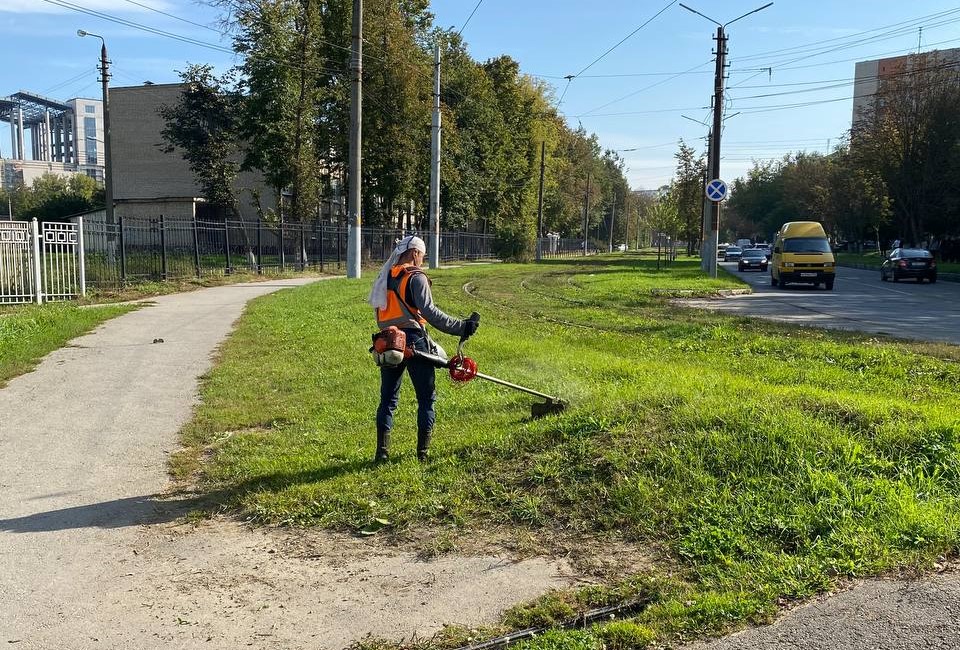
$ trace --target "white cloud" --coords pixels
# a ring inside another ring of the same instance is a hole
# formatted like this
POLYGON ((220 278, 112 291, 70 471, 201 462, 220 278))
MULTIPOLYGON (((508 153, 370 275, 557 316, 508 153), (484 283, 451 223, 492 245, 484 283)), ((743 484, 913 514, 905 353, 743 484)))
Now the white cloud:
MULTIPOLYGON (((0 0, 0 12, 17 13, 68 13, 74 10, 41 0, 0 0)), ((147 9, 124 0, 84 0, 80 5, 87 9, 109 13, 134 13, 147 12, 147 9)), ((168 11, 173 8, 170 3, 163 0, 147 0, 143 2, 136 1, 159 10, 168 11)))

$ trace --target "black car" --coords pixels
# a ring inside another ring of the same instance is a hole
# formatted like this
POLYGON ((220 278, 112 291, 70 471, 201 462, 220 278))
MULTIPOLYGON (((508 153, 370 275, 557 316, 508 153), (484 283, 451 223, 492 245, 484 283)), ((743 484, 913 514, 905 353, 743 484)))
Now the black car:
POLYGON ((738 263, 738 271, 743 271, 751 269, 756 269, 762 272, 766 271, 768 267, 768 260, 765 250, 758 248, 751 248, 743 251, 738 263))
POLYGON ((886 281, 891 278, 895 282, 905 278, 915 278, 919 284, 926 278, 932 283, 936 283, 937 277, 936 264, 931 253, 924 249, 902 248, 895 248, 884 261, 881 267, 881 280, 886 281))

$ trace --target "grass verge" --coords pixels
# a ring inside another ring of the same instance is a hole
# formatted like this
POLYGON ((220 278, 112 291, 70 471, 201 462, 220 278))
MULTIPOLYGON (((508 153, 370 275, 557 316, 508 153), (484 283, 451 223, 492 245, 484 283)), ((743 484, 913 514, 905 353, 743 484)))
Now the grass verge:
MULTIPOLYGON (((467 347, 482 371, 570 399, 567 413, 532 422, 527 396, 477 381, 458 387, 441 378, 433 463, 422 467, 413 459, 415 408, 408 385, 397 417, 395 461, 379 468, 370 465, 379 377, 365 353, 373 323, 364 299, 370 283, 327 282, 259 299, 251 305, 203 386, 203 403, 183 435, 188 449, 175 459, 175 469, 256 521, 368 531, 378 527, 402 533, 430 527, 440 548, 456 548, 458 537, 511 537, 529 550, 544 552, 596 539, 648 548, 655 565, 638 575, 609 577, 602 593, 642 596, 650 605, 620 629, 557 634, 577 648, 624 637, 623 647, 719 631, 770 616, 781 604, 832 588, 838 579, 926 566, 956 551, 960 540, 960 368, 940 346, 893 342, 846 332, 806 329, 677 307, 664 297, 679 291, 702 295, 740 286, 734 278, 704 279, 695 262, 681 260, 658 272, 649 261, 629 256, 603 256, 535 265, 503 265, 447 270, 433 277, 438 305, 458 313, 481 312, 484 326, 467 347)), ((572 592, 549 595, 504 618, 505 628, 551 620, 604 599, 572 592)), ((530 648, 557 646, 536 640, 530 648)), ((449 350, 456 343, 440 335, 449 350)))
POLYGON ((0 388, 14 377, 32 370, 42 357, 52 351, 61 347, 68 341, 89 331, 104 321, 132 310, 133 306, 109 306, 89 308, 80 308, 71 304, 50 303, 45 305, 26 305, 4 312, 0 317, 0 388))

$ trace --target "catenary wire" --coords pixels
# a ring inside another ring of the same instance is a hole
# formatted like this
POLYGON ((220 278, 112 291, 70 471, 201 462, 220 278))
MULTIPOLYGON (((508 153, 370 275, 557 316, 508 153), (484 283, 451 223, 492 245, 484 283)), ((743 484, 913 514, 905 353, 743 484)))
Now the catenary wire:
POLYGON ((470 14, 466 20, 457 32, 458 36, 462 34, 464 30, 467 26, 480 6, 484 0, 478 0, 477 4, 474 7, 470 14))

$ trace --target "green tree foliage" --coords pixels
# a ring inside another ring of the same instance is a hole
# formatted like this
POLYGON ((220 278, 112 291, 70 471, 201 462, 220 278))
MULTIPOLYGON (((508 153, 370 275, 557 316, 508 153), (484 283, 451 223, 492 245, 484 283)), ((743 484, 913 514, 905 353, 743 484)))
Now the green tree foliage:
MULTIPOLYGON (((567 237, 584 234, 583 204, 588 175, 591 180, 587 234, 609 236, 609 215, 616 199, 619 211, 627 209, 629 191, 620 160, 610 152, 603 153, 596 137, 581 129, 571 130, 555 109, 552 89, 521 71, 518 62, 505 55, 479 62, 470 57, 458 33, 434 27, 427 0, 366 0, 364 11, 363 107, 363 223, 421 229, 426 226, 433 92, 433 48, 439 44, 442 54, 441 112, 443 121, 441 171, 441 225, 496 233, 502 256, 524 259, 535 249, 541 144, 545 146, 544 229, 567 237)), ((232 164, 260 172, 276 193, 284 214, 295 220, 315 219, 321 201, 347 182, 349 130, 351 0, 208 0, 224 10, 224 24, 230 28, 240 62, 231 77, 215 78, 209 69, 191 67, 183 77, 191 96, 165 113, 167 142, 184 149, 201 186, 213 196, 215 180, 224 178, 232 164), (201 92, 232 121, 221 130, 200 128, 209 125, 208 110, 197 100, 201 92), (242 143, 236 156, 225 155, 229 144, 242 143)))
POLYGON ((681 223, 680 237, 686 241, 688 255, 698 250, 702 227, 704 195, 705 160, 703 156, 698 156, 693 148, 681 139, 675 156, 677 163, 676 171, 672 184, 671 193, 675 199, 679 218, 681 223))
POLYGON ((67 176, 47 173, 34 180, 30 187, 20 186, 11 191, 0 191, 0 209, 4 214, 9 206, 12 210, 12 216, 23 219, 37 219, 41 221, 55 221, 64 217, 104 207, 104 191, 102 186, 89 176, 78 174, 67 176))
POLYGON ((954 66, 939 65, 935 58, 918 57, 910 60, 906 73, 891 77, 882 83, 873 106, 860 115, 846 143, 827 155, 796 153, 778 161, 755 163, 745 178, 733 182, 728 220, 740 234, 770 237, 782 223, 792 220, 814 220, 823 222, 836 239, 854 241, 899 239, 912 245, 960 236, 960 74, 954 66))
POLYGON ((242 98, 230 73, 220 77, 215 76, 211 65, 192 65, 180 74, 184 89, 176 105, 160 107, 159 113, 167 123, 162 133, 166 141, 163 151, 170 153, 179 150, 189 165, 205 199, 224 217, 237 214, 237 204, 234 187, 239 168, 240 150, 238 135, 238 122, 242 98))

